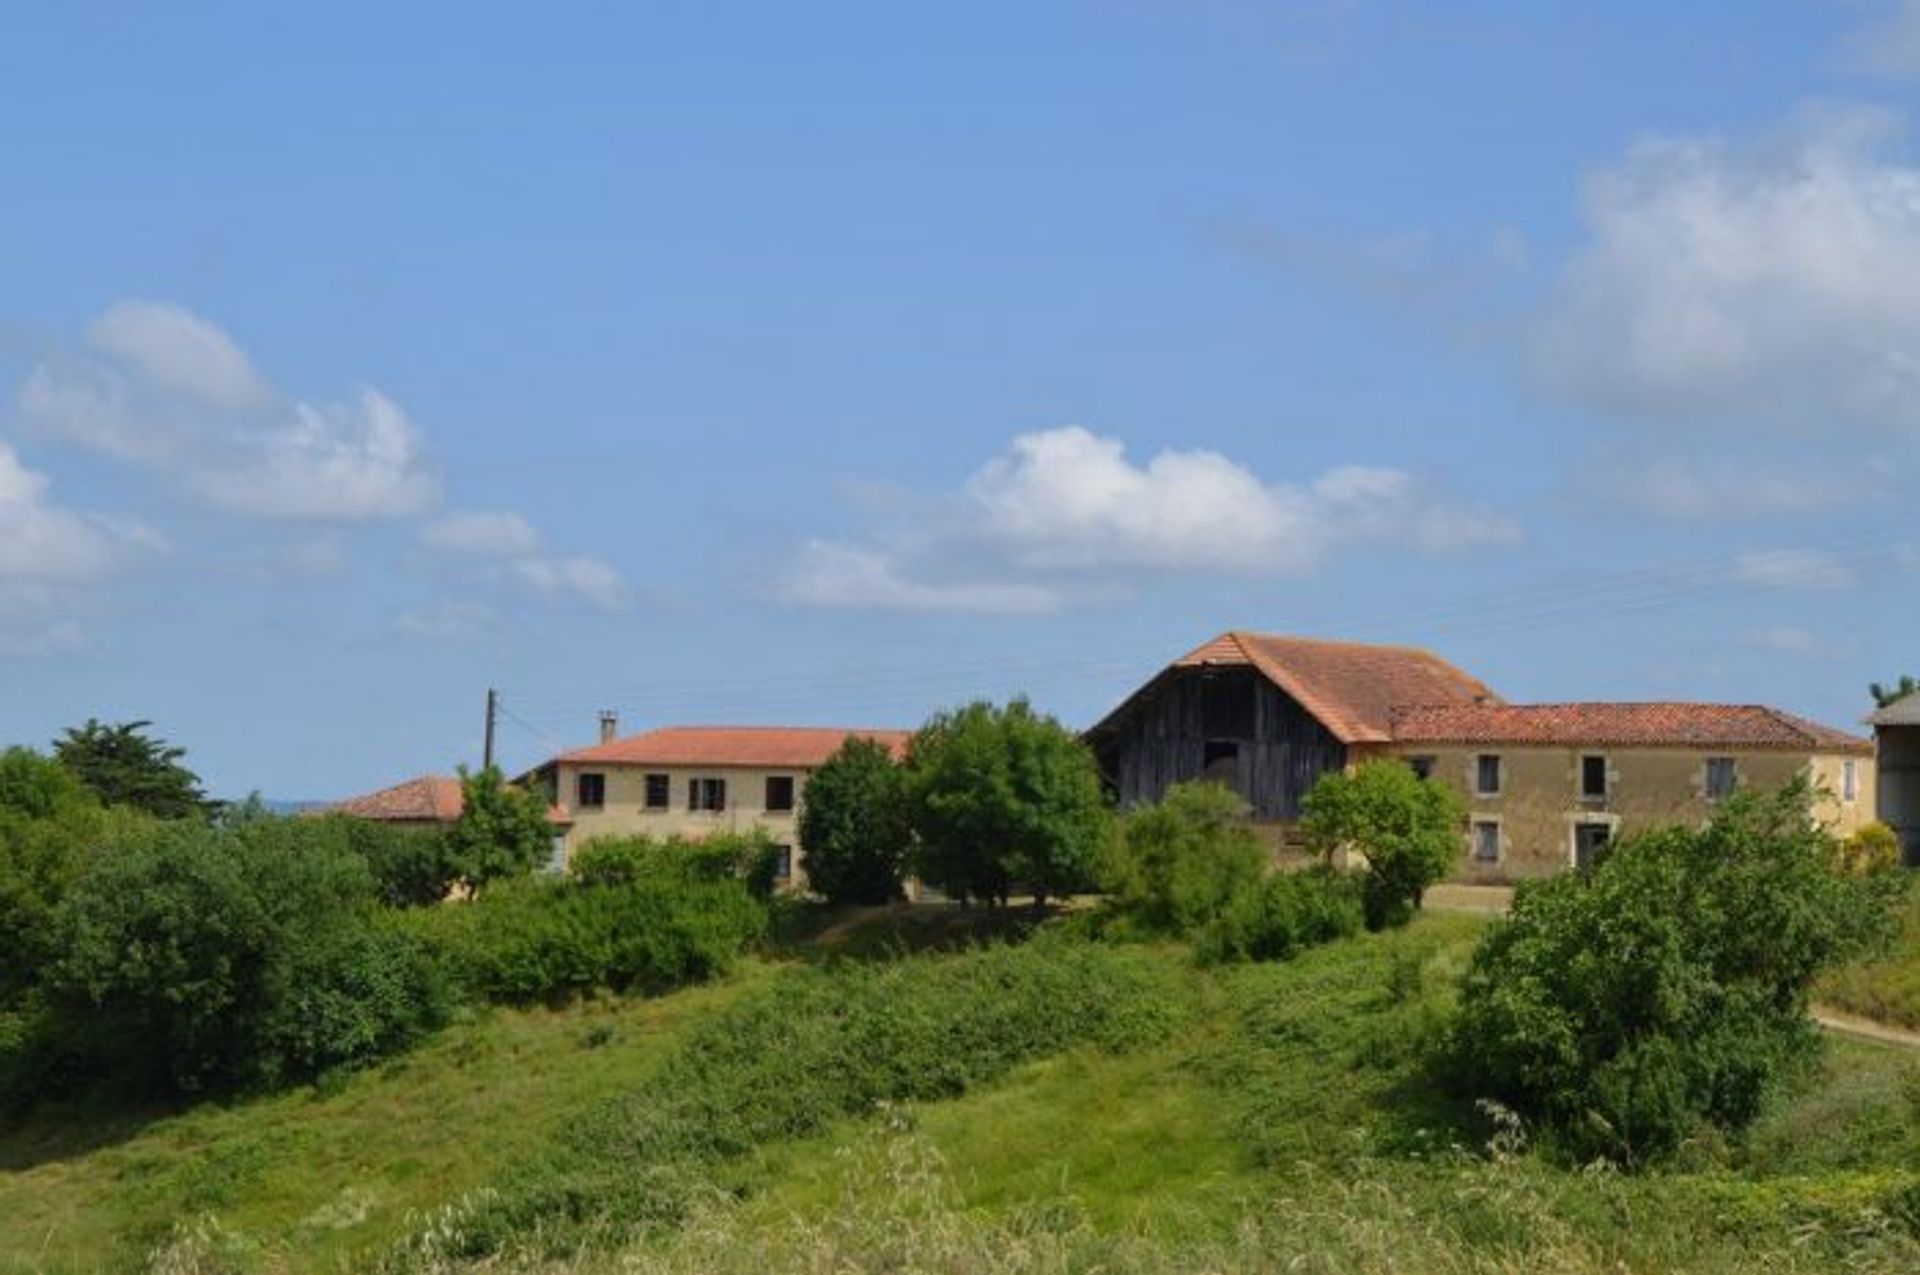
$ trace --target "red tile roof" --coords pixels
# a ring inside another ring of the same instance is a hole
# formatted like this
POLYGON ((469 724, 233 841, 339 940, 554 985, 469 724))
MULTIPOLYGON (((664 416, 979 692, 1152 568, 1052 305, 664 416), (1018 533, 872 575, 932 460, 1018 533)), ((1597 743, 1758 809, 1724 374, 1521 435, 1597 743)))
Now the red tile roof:
POLYGON ((887 746, 897 758, 904 754, 910 731, 853 728, 738 727, 685 726, 664 728, 562 753, 557 760, 570 763, 716 767, 813 768, 819 766, 851 736, 870 738, 887 746))
MULTIPOLYGON (((340 813, 367 819, 394 822, 421 822, 450 823, 458 821, 464 806, 461 782, 455 777, 428 774, 416 777, 382 790, 338 802, 326 807, 326 813, 340 813)), ((561 806, 549 806, 549 823, 566 824, 571 822, 570 816, 561 806)))
POLYGON ((1393 740, 1393 710, 1399 705, 1488 702, 1501 703, 1498 695, 1459 668, 1423 649, 1270 635, 1236 631, 1219 636, 1177 660, 1174 667, 1250 665, 1303 706, 1343 743, 1385 743, 1393 740))
POLYGON ((1586 703, 1507 705, 1446 705, 1402 707, 1394 715, 1394 738, 1401 744, 1488 744, 1704 748, 1849 753, 1872 753, 1871 741, 1766 706, 1668 702, 1632 703, 1586 703))

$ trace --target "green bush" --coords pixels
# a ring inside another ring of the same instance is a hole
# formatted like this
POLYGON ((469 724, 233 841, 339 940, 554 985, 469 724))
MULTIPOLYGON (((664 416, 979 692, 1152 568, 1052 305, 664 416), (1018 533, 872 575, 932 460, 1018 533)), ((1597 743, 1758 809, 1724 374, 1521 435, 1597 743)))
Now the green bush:
POLYGON ((644 834, 592 840, 573 854, 568 866, 570 878, 581 886, 621 885, 643 880, 705 882, 740 881, 755 898, 770 898, 775 886, 777 846, 765 830, 755 827, 739 832, 717 832, 696 841, 675 836, 659 840, 644 834))
POLYGON ((1200 937, 1196 947, 1201 959, 1212 962, 1284 960, 1308 948, 1361 932, 1365 922, 1363 887, 1359 879, 1333 869, 1322 867, 1295 873, 1278 873, 1236 893, 1200 937))
POLYGON ((1114 903, 1135 924, 1151 932, 1183 937, 1212 924, 1241 898, 1258 892, 1272 864, 1272 853, 1248 824, 1245 804, 1227 788, 1211 782, 1175 785, 1160 803, 1139 809, 1126 816, 1103 870, 1104 883, 1114 903))
POLYGON ((1463 1084, 1475 1097, 1492 1097, 1555 1130, 1572 1153, 1635 1164, 1666 1154, 1700 1129, 1740 1130, 1817 1043, 1804 1010, 1814 978, 1887 930, 1886 879, 1836 875, 1832 839, 1811 821, 1804 786, 1775 794, 1745 794, 1726 804, 1705 829, 1668 828, 1625 839, 1594 870, 1521 886, 1510 918, 1481 941, 1464 981, 1453 1042, 1463 1084))
POLYGON ((479 899, 417 915, 413 923, 443 947, 450 968, 469 997, 521 1004, 562 1000, 602 988, 659 992, 724 973, 766 926, 766 909, 744 882, 730 875, 720 879, 673 876, 652 868, 640 875, 589 886, 561 880, 533 878, 501 883, 479 899))
POLYGON ((1304 800, 1301 830, 1309 844, 1328 857, 1344 847, 1365 857, 1364 898, 1367 926, 1375 930, 1405 924, 1420 905, 1426 888, 1446 877, 1461 853, 1459 833, 1464 813, 1456 795, 1438 783, 1420 778, 1402 761, 1381 759, 1364 763, 1351 772, 1330 772, 1322 776, 1304 800))
POLYGON ((950 1098, 1030 1060, 1086 1043, 1119 1050, 1163 1038, 1177 1021, 1178 994, 1163 966, 1141 953, 1044 937, 1024 945, 795 971, 696 1029, 660 1071, 630 1093, 577 1117, 550 1151, 465 1213, 458 1226, 422 1237, 391 1265, 417 1269, 530 1249, 562 1254, 590 1241, 611 1245, 651 1226, 675 1224, 695 1201, 740 1186, 734 1165, 765 1144, 816 1135, 840 1120, 869 1113, 882 1103, 950 1098))
POLYGON ((444 900, 461 871, 445 832, 438 828, 401 826, 344 815, 328 815, 325 819, 338 822, 352 850, 366 862, 381 902, 395 908, 433 905, 444 900))
POLYGON ((58 913, 59 956, 46 973, 45 992, 59 1051, 88 1073, 118 1072, 188 1091, 239 1087, 307 1076, 325 1066, 365 1060, 434 1026, 441 1008, 434 975, 419 947, 379 935, 372 878, 336 823, 291 819, 250 822, 230 830, 184 821, 151 825, 93 858, 58 913))

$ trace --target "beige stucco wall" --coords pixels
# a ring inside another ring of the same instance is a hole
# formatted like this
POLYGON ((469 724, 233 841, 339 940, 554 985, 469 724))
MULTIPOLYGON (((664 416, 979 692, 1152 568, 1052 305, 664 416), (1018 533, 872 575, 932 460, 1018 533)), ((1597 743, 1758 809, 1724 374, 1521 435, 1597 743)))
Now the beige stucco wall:
POLYGON ((1815 816, 1842 836, 1873 818, 1873 758, 1855 756, 1857 786, 1853 802, 1842 800, 1843 757, 1784 752, 1668 749, 1590 749, 1503 746, 1470 748, 1410 745, 1398 750, 1402 756, 1434 758, 1433 778, 1453 788, 1469 812, 1469 826, 1463 830, 1459 880, 1494 882, 1549 875, 1572 866, 1577 824, 1588 822, 1608 825, 1614 837, 1659 824, 1704 822, 1714 806, 1705 796, 1707 760, 1713 756, 1734 757, 1737 783, 1744 788, 1778 788, 1805 774, 1824 789, 1816 804, 1815 816), (1580 792, 1582 757, 1604 755, 1608 768, 1608 792, 1604 798, 1585 799, 1580 792), (1500 858, 1496 863, 1475 859, 1471 823, 1485 821, 1500 825, 1500 858), (1478 757, 1485 752, 1500 755, 1504 767, 1500 794, 1477 793, 1478 757))
POLYGON ((799 801, 803 800, 808 770, 729 767, 698 768, 568 763, 556 763, 557 798, 575 820, 564 838, 568 856, 596 838, 643 834, 663 838, 676 835, 695 839, 719 831, 747 831, 756 826, 763 828, 777 844, 792 848, 793 874, 786 887, 801 890, 805 884, 797 822, 799 801), (718 778, 727 781, 725 811, 696 811, 688 808, 691 783, 694 778, 718 778), (777 775, 794 779, 796 809, 773 813, 765 809, 766 780, 777 775), (597 809, 578 806, 578 776, 584 772, 605 776, 604 804, 597 809), (651 773, 669 776, 669 803, 664 810, 645 809, 645 776, 651 773))

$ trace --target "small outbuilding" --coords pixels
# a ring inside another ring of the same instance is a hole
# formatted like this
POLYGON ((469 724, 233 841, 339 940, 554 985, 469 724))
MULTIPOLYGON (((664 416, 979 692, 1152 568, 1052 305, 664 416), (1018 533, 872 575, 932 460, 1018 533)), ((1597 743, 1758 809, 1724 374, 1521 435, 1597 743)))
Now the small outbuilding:
POLYGON ((1867 720, 1874 728, 1879 779, 1877 812, 1879 820, 1895 830, 1900 839, 1904 864, 1920 867, 1920 694, 1911 694, 1880 709, 1867 720))

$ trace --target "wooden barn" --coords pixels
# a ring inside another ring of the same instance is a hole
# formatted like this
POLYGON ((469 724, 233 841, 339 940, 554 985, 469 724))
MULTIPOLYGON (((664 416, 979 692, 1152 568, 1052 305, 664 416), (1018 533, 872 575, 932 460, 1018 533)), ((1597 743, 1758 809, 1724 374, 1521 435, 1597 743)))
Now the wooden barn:
POLYGON ((1283 823, 1298 819, 1302 799, 1322 774, 1389 748, 1394 740, 1393 713, 1403 706, 1502 702, 1484 684, 1442 659, 1420 649, 1276 636, 1237 631, 1221 635, 1172 663, 1086 733, 1123 808, 1160 800, 1172 784, 1206 778, 1224 782, 1245 799, 1257 821, 1283 823))

